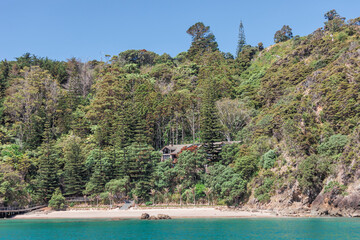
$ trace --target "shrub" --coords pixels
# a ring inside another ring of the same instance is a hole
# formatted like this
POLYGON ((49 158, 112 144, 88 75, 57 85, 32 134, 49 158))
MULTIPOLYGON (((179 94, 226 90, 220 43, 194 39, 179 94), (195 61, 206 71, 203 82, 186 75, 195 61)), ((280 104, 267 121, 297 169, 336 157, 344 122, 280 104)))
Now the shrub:
POLYGON ((205 197, 205 192, 204 194, 205 186, 206 185, 202 184, 199 183, 195 185, 196 197, 198 198, 205 197))
POLYGON ((238 172, 243 179, 246 180, 250 179, 253 174, 257 170, 257 166, 258 162, 256 157, 252 155, 246 155, 236 159, 235 164, 235 168, 236 172, 238 172))
POLYGON ((273 186, 274 180, 274 178, 270 177, 266 177, 262 185, 255 189, 254 195, 257 200, 264 203, 264 202, 268 202, 270 199, 270 193, 273 186))
POLYGON ((339 134, 335 135, 333 135, 325 142, 321 144, 318 148, 318 152, 323 155, 329 156, 333 156, 337 154, 342 153, 344 148, 348 141, 348 140, 347 136, 339 134))
POLYGON ((53 194, 49 202, 48 206, 52 208, 53 209, 57 210, 64 209, 65 207, 65 198, 62 194, 59 188, 57 188, 55 192, 53 194))
POLYGON ((298 169, 299 173, 298 179, 300 188, 302 189, 303 193, 309 196, 310 201, 314 200, 317 195, 322 189, 323 180, 326 178, 330 171, 330 161, 326 158, 316 155, 311 155, 301 162, 298 169))
POLYGON ((276 160, 277 156, 276 152, 274 150, 270 150, 264 154, 261 158, 261 163, 263 168, 268 169, 273 167, 276 160))
POLYGON ((324 193, 331 192, 331 191, 335 191, 336 194, 343 194, 346 189, 346 186, 339 183, 340 182, 335 181, 331 181, 325 186, 324 191, 324 193))
POLYGON ((340 32, 337 37, 337 41, 338 40, 342 42, 346 40, 347 38, 347 34, 344 32, 340 32))
POLYGON ((153 202, 149 201, 144 204, 147 206, 153 205, 153 202))

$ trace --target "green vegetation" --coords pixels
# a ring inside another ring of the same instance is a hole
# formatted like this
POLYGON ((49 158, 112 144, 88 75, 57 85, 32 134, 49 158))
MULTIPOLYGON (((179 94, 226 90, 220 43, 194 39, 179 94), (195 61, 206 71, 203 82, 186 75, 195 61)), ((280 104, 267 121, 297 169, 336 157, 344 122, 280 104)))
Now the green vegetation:
POLYGON ((60 210, 65 208, 65 196, 64 198, 59 188, 57 188, 53 194, 49 202, 49 204, 48 206, 56 210, 60 210))
POLYGON ((129 50, 112 57, 106 62, 95 61, 81 62, 75 59, 60 62, 25 54, 14 61, 0 61, 0 206, 24 206, 30 203, 48 203, 54 209, 64 208, 64 197, 88 197, 92 202, 113 204, 128 198, 147 205, 166 204, 218 204, 239 205, 251 198, 260 203, 268 203, 274 195, 295 189, 308 199, 309 204, 323 191, 344 194, 347 185, 353 182, 360 165, 359 157, 360 151, 359 143, 360 103, 359 18, 346 21, 333 10, 325 14, 326 22, 324 27, 307 36, 293 36, 291 28, 286 25, 275 34, 275 45, 265 48, 261 42, 256 46, 245 45, 245 36, 241 22, 237 56, 220 52, 215 37, 210 31, 210 27, 200 22, 193 25, 187 31, 192 40, 190 49, 173 57, 166 54, 161 55, 145 50, 129 50), (160 151, 165 145, 197 143, 202 147, 182 151, 174 160, 161 160, 160 151), (340 168, 346 178, 335 178, 340 168), (232 144, 218 145, 219 141, 237 141, 232 144), (345 179, 344 182, 331 182, 330 179, 345 179))

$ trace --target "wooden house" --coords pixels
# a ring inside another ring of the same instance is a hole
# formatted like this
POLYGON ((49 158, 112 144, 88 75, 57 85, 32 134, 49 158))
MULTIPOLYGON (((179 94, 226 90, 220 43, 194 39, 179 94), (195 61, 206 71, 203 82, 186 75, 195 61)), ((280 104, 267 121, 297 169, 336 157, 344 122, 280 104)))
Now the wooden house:
POLYGON ((186 149, 194 145, 195 144, 184 144, 180 145, 172 145, 164 146, 160 151, 162 155, 161 160, 162 161, 169 159, 170 159, 174 162, 172 163, 176 163, 177 157, 178 155, 181 151, 186 149))
MULTIPOLYGON (((200 144, 183 144, 181 145, 168 145, 163 147, 160 151, 162 155, 161 160, 162 161, 169 159, 171 159, 174 164, 177 162, 177 158, 179 154, 183 151, 187 150, 192 151, 197 151, 195 150, 202 147, 202 145, 200 144)), ((220 152, 223 146, 229 144, 240 143, 240 141, 234 141, 228 142, 224 141, 226 142, 217 142, 213 143, 215 146, 217 151, 220 152)))

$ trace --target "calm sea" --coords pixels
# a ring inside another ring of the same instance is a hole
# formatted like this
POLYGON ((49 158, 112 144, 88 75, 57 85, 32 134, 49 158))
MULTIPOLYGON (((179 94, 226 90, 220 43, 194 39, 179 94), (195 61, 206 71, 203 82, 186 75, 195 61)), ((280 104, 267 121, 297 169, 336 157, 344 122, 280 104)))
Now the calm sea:
POLYGON ((9 239, 13 240, 22 239, 50 239, 52 240, 97 239, 192 239, 292 239, 360 239, 360 219, 336 218, 313 218, 307 219, 303 218, 289 219, 261 219, 184 219, 151 221, 141 220, 122 220, 118 221, 104 220, 18 220, 0 220, 0 239, 9 239))

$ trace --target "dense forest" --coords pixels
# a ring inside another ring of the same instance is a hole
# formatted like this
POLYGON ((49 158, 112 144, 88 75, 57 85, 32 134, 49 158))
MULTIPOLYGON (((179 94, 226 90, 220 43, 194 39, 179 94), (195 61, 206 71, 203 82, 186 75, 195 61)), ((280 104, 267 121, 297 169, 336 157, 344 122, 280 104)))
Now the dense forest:
POLYGON ((288 207, 295 204, 307 206, 316 202, 321 205, 321 196, 328 194, 329 204, 339 203, 345 199, 351 205, 350 197, 360 198, 360 193, 353 189, 359 178, 360 130, 360 18, 345 21, 334 9, 325 14, 325 25, 307 36, 293 36, 292 29, 286 25, 274 35, 274 45, 265 48, 261 42, 256 46, 246 45, 244 26, 240 24, 236 55, 220 52, 215 37, 204 23, 196 23, 186 31, 191 38, 191 48, 173 58, 166 54, 160 55, 147 50, 129 50, 114 56, 106 56, 106 60, 82 62, 74 58, 64 61, 57 61, 32 55, 27 53, 13 61, 1 60, 0 67, 0 206, 24 206, 29 204, 47 202, 54 196, 63 195, 67 197, 84 196, 104 202, 117 201, 126 196, 144 203, 208 203, 234 205, 250 204, 288 207), (175 164, 170 160, 161 161, 160 149, 167 144, 202 143, 196 151, 182 151, 175 164), (214 144, 220 141, 237 141, 233 144, 225 144, 219 152, 214 144))

